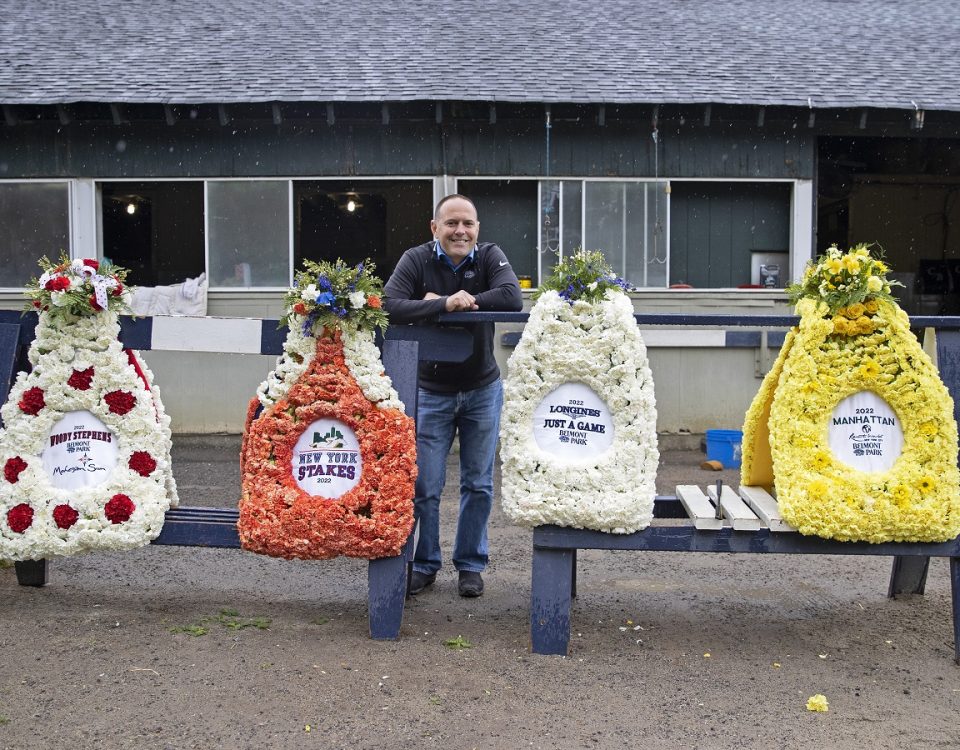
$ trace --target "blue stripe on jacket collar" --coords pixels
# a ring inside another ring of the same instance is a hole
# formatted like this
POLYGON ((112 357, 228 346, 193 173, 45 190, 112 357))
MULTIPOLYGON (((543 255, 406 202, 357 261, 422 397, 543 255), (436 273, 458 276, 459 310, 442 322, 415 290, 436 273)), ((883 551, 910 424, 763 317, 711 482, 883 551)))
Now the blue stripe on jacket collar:
POLYGON ((439 261, 443 262, 455 271, 469 261, 474 260, 477 247, 476 244, 471 251, 460 263, 455 265, 450 257, 443 251, 439 240, 434 240, 435 244, 435 250, 439 261))

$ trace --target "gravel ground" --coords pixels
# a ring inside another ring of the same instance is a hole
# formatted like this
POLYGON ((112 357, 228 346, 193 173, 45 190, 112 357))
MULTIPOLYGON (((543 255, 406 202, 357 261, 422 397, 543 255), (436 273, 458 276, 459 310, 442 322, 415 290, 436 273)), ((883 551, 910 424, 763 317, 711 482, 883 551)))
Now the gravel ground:
MULTIPOLYGON (((50 584, 41 590, 17 586, 13 569, 0 569, 3 602, 0 624, 0 748, 385 748, 678 748, 960 748, 960 669, 953 661, 948 563, 934 559, 925 596, 893 601, 885 597, 890 560, 859 557, 599 552, 580 552, 570 652, 566 657, 534 655, 529 650, 530 532, 510 525, 497 507, 490 526, 492 561, 483 598, 467 601, 456 596, 455 573, 445 567, 433 589, 407 602, 400 640, 380 643, 367 638, 365 562, 360 561, 286 562, 237 551, 154 546, 123 554, 95 554, 51 562, 50 584), (829 713, 807 712, 806 699, 817 692, 828 696, 829 713), (450 649, 445 642, 457 639, 468 648, 450 649)), ((236 437, 178 438, 174 457, 183 505, 233 505, 239 493, 236 437)), ((736 472, 703 472, 699 451, 666 451, 657 483, 664 494, 679 482, 706 485, 720 476, 736 485, 736 472)), ((443 543, 449 553, 456 502, 444 502, 443 543)))

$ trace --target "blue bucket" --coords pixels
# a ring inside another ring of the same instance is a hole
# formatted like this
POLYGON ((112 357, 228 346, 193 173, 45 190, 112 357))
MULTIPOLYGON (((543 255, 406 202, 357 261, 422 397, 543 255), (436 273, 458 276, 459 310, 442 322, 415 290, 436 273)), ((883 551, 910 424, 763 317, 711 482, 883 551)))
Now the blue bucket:
POLYGON ((741 449, 743 434, 740 430, 713 429, 706 431, 706 454, 708 460, 715 460, 719 462, 726 468, 741 468, 741 449))

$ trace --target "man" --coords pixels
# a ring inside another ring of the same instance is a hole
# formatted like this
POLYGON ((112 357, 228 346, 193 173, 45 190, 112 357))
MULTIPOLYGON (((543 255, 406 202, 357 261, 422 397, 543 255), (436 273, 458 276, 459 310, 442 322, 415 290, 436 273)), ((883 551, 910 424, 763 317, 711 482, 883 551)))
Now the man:
MULTIPOLYGON (((420 365, 417 424, 417 459, 419 472, 415 492, 415 516, 420 525, 409 592, 416 595, 433 584, 442 561, 439 538, 439 503, 445 480, 446 460, 456 431, 460 440, 460 508, 452 562, 458 573, 458 592, 463 597, 480 597, 484 586, 481 574, 488 562, 487 524, 493 501, 493 472, 503 395, 499 370, 493 352, 494 323, 466 325, 473 332, 473 352, 461 363, 424 362, 420 365)), ((434 240, 406 251, 385 287, 385 305, 392 323, 431 323, 443 312, 472 311, 520 311, 522 299, 516 275, 502 250, 494 243, 478 243, 479 222, 473 201, 456 193, 440 200, 430 225, 434 240)))

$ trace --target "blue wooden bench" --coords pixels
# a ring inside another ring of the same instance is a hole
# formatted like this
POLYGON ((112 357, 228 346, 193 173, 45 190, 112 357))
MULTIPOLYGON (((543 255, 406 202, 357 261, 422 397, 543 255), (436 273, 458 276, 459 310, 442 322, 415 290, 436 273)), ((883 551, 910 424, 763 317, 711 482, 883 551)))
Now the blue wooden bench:
MULTIPOLYGON (((417 404, 417 365, 419 357, 442 361, 462 361, 469 353, 470 341, 457 333, 429 332, 424 328, 405 327, 387 330, 386 340, 381 341, 383 364, 409 414, 415 417, 417 404)), ((413 533, 400 556, 370 560, 368 568, 368 613, 370 636, 377 640, 396 639, 399 635, 412 555, 413 538, 413 533)), ((238 510, 234 507, 195 507, 183 506, 167 511, 162 531, 152 544, 228 548, 241 548, 237 530, 238 510)), ((26 352, 33 338, 37 320, 34 314, 23 316, 16 312, 0 311, 0 403, 4 403, 17 372, 29 369, 26 352)), ((276 320, 259 320, 217 319, 211 322, 222 330, 245 325, 246 337, 252 340, 249 352, 273 355, 281 353, 286 331, 278 329, 276 320)), ((125 347, 140 350, 153 350, 155 323, 200 328, 202 321, 183 319, 170 320, 123 317, 121 321, 121 339, 125 347)), ((49 567, 46 559, 15 563, 18 584, 26 586, 44 586, 48 581, 49 567)), ((169 341, 172 337, 168 334, 161 337, 169 341)))
MULTIPOLYGON (((930 557, 948 557, 950 563, 955 659, 960 665, 960 538, 944 543, 890 543, 880 544, 840 542, 794 533, 779 533, 767 528, 737 531, 730 527, 713 530, 696 528, 677 496, 658 496, 654 505, 654 520, 650 527, 634 534, 617 535, 588 530, 545 526, 534 528, 530 620, 533 652, 543 654, 566 654, 569 645, 571 601, 576 595, 577 550, 584 549, 689 552, 862 555, 890 556, 894 559, 887 596, 924 594, 930 557), (671 521, 665 519, 687 519, 687 523, 671 521)), ((954 400, 955 418, 960 417, 960 318, 916 317, 911 321, 914 328, 936 328, 938 362, 941 375, 954 400)), ((668 316, 672 325, 771 326, 789 326, 797 322, 795 318, 774 316, 745 317, 680 315, 676 316, 637 315, 638 323, 663 324, 668 316)))
MULTIPOLYGON (((542 654, 567 654, 569 640, 571 603, 576 594, 576 566, 578 549, 794 554, 875 555, 893 557, 893 564, 887 596, 923 594, 931 556, 950 558, 955 658, 960 664, 960 538, 943 544, 888 543, 882 544, 837 542, 793 533, 777 533, 768 528, 735 531, 730 527, 715 530, 697 529, 677 496, 656 497, 653 524, 645 530, 627 536, 587 530, 546 526, 533 529, 532 577, 530 614, 532 651, 542 654)), ((758 346, 761 339, 757 333, 727 329, 745 328, 749 329, 788 328, 798 323, 794 316, 760 316, 670 314, 636 314, 639 325, 726 329, 725 347, 758 346)), ((911 318, 913 328, 934 328, 936 332, 939 371, 954 400, 955 418, 960 419, 960 318, 924 316, 911 318)), ((482 314, 459 313, 442 318, 453 322, 481 318, 513 323, 525 321, 526 313, 482 314)), ((783 335, 773 332, 763 338, 772 346, 782 343, 783 335)), ((515 332, 503 335, 503 343, 514 346, 519 337, 515 332)))

